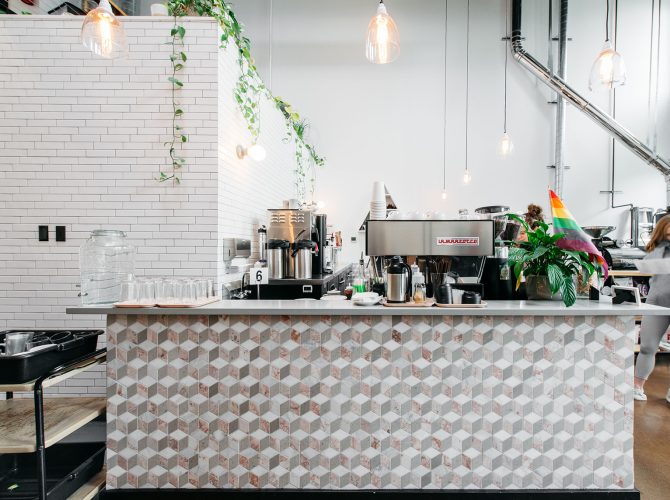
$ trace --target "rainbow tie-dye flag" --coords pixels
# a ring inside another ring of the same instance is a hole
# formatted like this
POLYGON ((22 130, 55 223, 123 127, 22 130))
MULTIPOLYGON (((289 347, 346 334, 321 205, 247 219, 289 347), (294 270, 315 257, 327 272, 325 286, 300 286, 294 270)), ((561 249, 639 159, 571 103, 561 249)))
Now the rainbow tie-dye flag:
POLYGON ((567 250, 573 250, 585 252, 589 254, 592 261, 597 261, 603 269, 605 278, 608 276, 608 266, 600 251, 596 247, 589 236, 580 227, 573 216, 553 190, 549 189, 553 220, 554 234, 564 234, 565 236, 556 242, 557 246, 567 250))

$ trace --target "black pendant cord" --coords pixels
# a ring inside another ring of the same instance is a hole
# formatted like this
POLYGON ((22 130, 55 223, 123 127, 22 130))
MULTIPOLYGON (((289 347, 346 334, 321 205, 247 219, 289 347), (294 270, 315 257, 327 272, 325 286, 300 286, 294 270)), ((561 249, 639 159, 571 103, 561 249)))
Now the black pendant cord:
POLYGON ((606 30, 606 42, 610 41, 609 32, 609 13, 610 11, 609 0, 606 0, 606 20, 605 24, 606 30))
POLYGON ((470 20, 470 0, 468 0, 467 5, 466 32, 466 88, 465 119, 465 171, 469 173, 468 150, 469 143, 468 138, 469 110, 469 42, 470 20))
POLYGON ((446 120, 447 100, 447 91, 446 93, 447 85, 447 22, 448 0, 445 0, 445 14, 444 37, 444 72, 443 76, 444 80, 444 85, 443 116, 443 188, 446 193, 446 162, 447 150, 446 120))
POLYGON ((505 51, 504 74, 504 134, 508 133, 507 132, 507 96, 508 58, 509 46, 508 46, 510 38, 509 33, 509 22, 508 18, 509 10, 509 2, 506 2, 505 30, 505 51))

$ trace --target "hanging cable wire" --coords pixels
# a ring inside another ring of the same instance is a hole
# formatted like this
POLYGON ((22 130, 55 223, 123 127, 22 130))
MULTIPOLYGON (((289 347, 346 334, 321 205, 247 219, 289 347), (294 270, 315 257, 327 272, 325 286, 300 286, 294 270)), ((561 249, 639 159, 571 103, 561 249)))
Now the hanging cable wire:
POLYGON ((652 141, 652 147, 655 153, 657 150, 657 139, 658 133, 657 126, 658 104, 659 75, 660 71, 660 62, 661 40, 661 30, 662 0, 658 0, 658 14, 657 19, 658 23, 657 28, 657 37, 656 72, 655 100, 654 109, 654 123, 652 141))
POLYGON ((269 38, 268 42, 269 48, 268 47, 269 61, 269 79, 268 77, 269 88, 272 88, 272 67, 273 51, 272 53, 273 45, 273 0, 270 0, 269 5, 269 38))
POLYGON ((509 10, 509 0, 506 4, 505 27, 505 50, 504 73, 504 121, 503 132, 507 134, 507 88, 508 68, 509 38, 510 40, 509 31, 509 22, 508 18, 509 10))
POLYGON ((445 0, 444 37, 444 74, 443 72, 444 83, 443 118, 443 190, 442 195, 443 199, 446 199, 446 168, 447 146, 446 118, 447 108, 447 35, 448 13, 448 0, 445 0))
POLYGON ((470 181, 468 151, 469 147, 469 136, 468 132, 469 124, 469 43, 470 21, 470 0, 468 0, 467 5, 466 28, 466 91, 465 114, 465 164, 464 183, 469 183, 470 181))
POLYGON ((606 0, 606 18, 605 22, 606 34, 606 38, 605 42, 610 41, 609 32, 609 27, 610 7, 609 0, 606 0))

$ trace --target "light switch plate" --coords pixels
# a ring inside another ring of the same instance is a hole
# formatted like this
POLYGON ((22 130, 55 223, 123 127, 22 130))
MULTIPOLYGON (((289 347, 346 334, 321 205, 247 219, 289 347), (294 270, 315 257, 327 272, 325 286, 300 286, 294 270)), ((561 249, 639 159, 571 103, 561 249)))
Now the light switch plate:
POLYGON ((47 225, 39 225, 38 228, 38 240, 41 241, 47 241, 49 240, 48 227, 47 225))

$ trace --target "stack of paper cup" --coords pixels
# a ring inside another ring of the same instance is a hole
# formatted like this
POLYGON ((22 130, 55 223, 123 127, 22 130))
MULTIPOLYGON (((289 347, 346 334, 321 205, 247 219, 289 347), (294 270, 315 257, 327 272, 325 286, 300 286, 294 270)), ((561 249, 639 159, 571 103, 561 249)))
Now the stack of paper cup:
POLYGON ((386 200, 385 187, 383 181, 376 181, 373 183, 372 196, 370 206, 370 220, 382 220, 386 219, 386 200))

